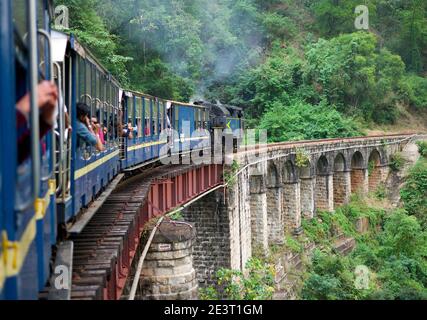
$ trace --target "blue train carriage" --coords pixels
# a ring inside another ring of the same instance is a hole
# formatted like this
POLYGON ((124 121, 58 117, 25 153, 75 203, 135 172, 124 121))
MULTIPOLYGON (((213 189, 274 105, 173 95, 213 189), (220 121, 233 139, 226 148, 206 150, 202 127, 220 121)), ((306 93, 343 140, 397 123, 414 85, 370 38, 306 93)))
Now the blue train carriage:
POLYGON ((167 102, 161 99, 145 94, 133 91, 126 91, 123 95, 122 105, 124 114, 121 134, 126 152, 123 161, 123 167, 134 170, 133 169, 158 161, 160 155, 160 151, 168 142, 167 130, 168 125, 167 106, 167 102))
POLYGON ((76 112, 78 103, 84 103, 90 107, 90 119, 95 118, 101 129, 98 135, 103 136, 105 152, 98 152, 94 147, 86 145, 77 135, 76 130, 72 130, 69 141, 64 143, 64 148, 68 154, 65 158, 63 166, 63 187, 58 201, 59 223, 71 225, 75 221, 76 216, 96 198, 121 170, 120 163, 120 139, 119 130, 122 114, 122 109, 120 104, 122 92, 117 81, 112 76, 96 59, 90 51, 79 43, 75 36, 56 31, 53 31, 54 50, 57 64, 61 67, 64 102, 68 111, 68 116, 71 120, 71 127, 75 128, 78 120, 76 112))
POLYGON ((174 101, 168 101, 168 105, 170 105, 168 113, 170 116, 173 133, 172 141, 173 141, 172 153, 179 153, 183 155, 190 152, 198 150, 202 152, 205 151, 210 152, 210 121, 209 110, 206 106, 187 103, 183 103, 174 101))
POLYGON ((49 277, 49 264, 51 257, 51 247, 56 242, 55 185, 55 134, 53 129, 40 139, 40 129, 39 109, 37 105, 37 84, 43 80, 53 80, 50 28, 52 13, 52 1, 44 0, 32 1, 1 1, 0 8, 1 39, 0 44, 0 61, 3 69, 0 75, 1 121, 1 201, 0 230, 1 234, 0 257, 0 299, 37 299, 39 291, 43 289, 49 277), (18 158, 17 137, 17 118, 16 103, 28 93, 30 96, 31 110, 28 122, 30 133, 30 156, 26 158, 18 158))

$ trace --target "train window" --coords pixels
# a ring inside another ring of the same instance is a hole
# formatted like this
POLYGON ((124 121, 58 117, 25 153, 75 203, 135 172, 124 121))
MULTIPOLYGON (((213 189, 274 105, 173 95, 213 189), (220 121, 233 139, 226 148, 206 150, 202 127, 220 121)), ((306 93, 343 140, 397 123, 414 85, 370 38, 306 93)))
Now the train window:
POLYGON ((165 105, 163 101, 161 101, 160 104, 159 114, 160 122, 159 132, 161 133, 164 128, 165 111, 165 105))
POLYGON ((27 31, 27 9, 26 0, 14 0, 13 2, 12 0, 13 19, 15 27, 16 30, 21 39, 22 40, 26 39, 27 31))
POLYGON ((151 134, 151 127, 150 123, 151 119, 150 120, 151 114, 151 100, 147 99, 145 99, 145 122, 144 124, 145 136, 150 136, 151 134))
POLYGON ((180 132, 179 123, 179 107, 177 106, 175 106, 175 126, 174 130, 178 132, 178 133, 180 132))
POLYGON ((89 64, 85 61, 84 60, 85 70, 85 100, 86 104, 90 106, 91 104, 92 99, 91 86, 91 69, 89 64))
POLYGON ((208 109, 205 109, 204 125, 204 129, 208 129, 209 117, 209 113, 208 109))
POLYGON ((142 131, 142 111, 143 113, 142 106, 142 101, 141 97, 136 97, 136 117, 135 115, 136 121, 137 137, 139 138, 143 136, 142 131))
MULTIPOLYGON (((42 78, 46 79, 49 71, 50 64, 47 60, 52 58, 48 56, 48 46, 46 38, 42 35, 38 35, 38 52, 39 70, 41 74, 42 78)), ((45 19, 44 0, 37 0, 37 28, 40 29, 45 30, 47 26, 46 27, 45 19)))
POLYGON ((91 117, 96 118, 97 118, 96 101, 97 96, 96 87, 96 71, 97 71, 94 65, 92 64, 90 64, 91 72, 91 92, 92 102, 91 107, 92 105, 91 112, 91 117))
POLYGON ((152 113, 153 111, 152 119, 153 135, 157 135, 158 125, 158 115, 159 105, 157 101, 153 100, 152 103, 152 113))
POLYGON ((95 110, 94 116, 98 121, 99 124, 102 123, 102 107, 100 97, 100 88, 99 84, 100 84, 99 72, 94 67, 94 112, 95 110))
POLYGON ((131 99, 130 99, 128 107, 128 119, 127 124, 131 124, 133 126, 134 113, 135 105, 135 99, 133 98, 131 99))
POLYGON ((78 78, 79 76, 78 82, 79 102, 87 103, 86 88, 85 84, 86 74, 85 65, 84 60, 80 57, 78 57, 77 70, 78 78))

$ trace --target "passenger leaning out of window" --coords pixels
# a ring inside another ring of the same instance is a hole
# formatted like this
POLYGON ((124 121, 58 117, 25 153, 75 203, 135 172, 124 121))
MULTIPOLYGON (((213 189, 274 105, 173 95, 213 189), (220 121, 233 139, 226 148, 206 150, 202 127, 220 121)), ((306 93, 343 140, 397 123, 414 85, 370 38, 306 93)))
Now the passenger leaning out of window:
POLYGON ((94 131, 98 128, 94 128, 89 118, 90 112, 90 107, 83 103, 79 103, 77 106, 77 115, 76 132, 79 139, 79 145, 81 145, 81 141, 83 141, 87 144, 96 148, 100 152, 104 151, 104 147, 99 137, 94 131))
MULTIPOLYGON (((52 128, 55 122, 56 104, 58 97, 58 90, 55 84, 48 81, 43 81, 38 85, 37 90, 38 97, 37 104, 39 109, 40 117, 39 123, 40 123, 39 129, 40 139, 42 139, 52 128)), ((28 125, 31 107, 30 106, 30 96, 28 92, 25 96, 20 99, 16 105, 16 110, 17 128, 18 132, 17 136, 18 148, 18 161, 20 165, 30 156, 31 148, 30 129, 28 125)))
POLYGON ((105 146, 105 142, 104 131, 101 125, 98 121, 97 118, 92 118, 92 126, 94 130, 94 131, 100 140, 103 146, 104 144, 105 146))

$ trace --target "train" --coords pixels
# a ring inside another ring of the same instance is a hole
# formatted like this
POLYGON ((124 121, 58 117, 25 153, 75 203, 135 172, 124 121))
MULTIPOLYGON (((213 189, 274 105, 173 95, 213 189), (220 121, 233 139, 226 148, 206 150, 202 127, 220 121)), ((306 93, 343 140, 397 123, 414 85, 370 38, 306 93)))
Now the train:
POLYGON ((232 140, 235 147, 241 142, 244 123, 243 110, 236 107, 204 102, 186 103, 167 100, 124 88, 82 43, 74 35, 51 29, 54 13, 52 0, 5 0, 0 3, 0 61, 3 69, 0 75, 1 116, 0 125, 0 300, 35 300, 46 286, 52 273, 52 264, 58 244, 62 242, 79 222, 89 206, 96 201, 120 174, 142 169, 151 164, 160 165, 161 159, 176 155, 181 157, 190 152, 211 152, 214 129, 222 129, 232 140), (94 147, 81 142, 75 129, 78 124, 77 106, 80 102, 90 107, 90 119, 96 119, 103 131, 103 151, 98 151, 94 147), (48 132, 41 133, 42 126, 38 102, 38 86, 41 81, 55 83, 58 89, 56 122, 48 132), (27 96, 30 110, 24 126, 18 125, 17 103, 27 96), (19 141, 23 130, 29 130, 25 146, 29 150, 23 150, 19 141), (28 156, 21 159, 21 151, 28 151, 28 156))

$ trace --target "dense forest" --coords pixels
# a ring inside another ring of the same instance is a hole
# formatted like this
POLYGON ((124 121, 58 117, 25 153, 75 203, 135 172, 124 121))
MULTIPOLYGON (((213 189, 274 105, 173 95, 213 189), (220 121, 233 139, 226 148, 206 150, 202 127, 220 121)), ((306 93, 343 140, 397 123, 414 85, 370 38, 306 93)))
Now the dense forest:
POLYGON ((126 87, 164 98, 185 101, 201 99, 243 106, 250 125, 269 129, 271 141, 358 135, 368 124, 393 124, 398 120, 403 108, 417 112, 427 108, 427 2, 423 0, 366 0, 362 2, 369 8, 369 31, 360 31, 355 28, 355 9, 361 1, 351 0, 103 0, 56 0, 55 5, 64 4, 69 8, 70 28, 99 58, 126 87))

